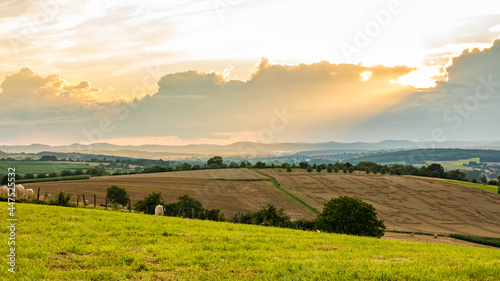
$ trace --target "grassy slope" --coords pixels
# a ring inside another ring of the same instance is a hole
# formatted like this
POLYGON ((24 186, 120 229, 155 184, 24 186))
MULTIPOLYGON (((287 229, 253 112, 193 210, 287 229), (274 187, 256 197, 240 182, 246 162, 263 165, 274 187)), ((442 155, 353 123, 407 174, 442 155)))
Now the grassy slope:
MULTIPOLYGON (((18 225, 17 232, 18 278, 33 280, 47 279, 52 280, 83 279, 87 280, 148 279, 175 280, 218 280, 222 279, 239 280, 337 280, 360 279, 395 280, 461 280, 466 279, 487 280, 498 280, 500 275, 500 251, 495 249, 485 249, 435 244, 414 243, 264 227, 192 220, 99 210, 23 204, 17 206, 18 225)), ((0 202, 0 217, 7 218, 7 204, 0 202)), ((8 235, 6 227, 1 227, 0 232, 1 241, 6 241, 8 235)), ((3 257, 7 252, 7 243, 2 242, 0 248, 3 257)), ((1 262, 0 270, 5 277, 7 263, 1 262)))
POLYGON ((8 167, 15 167, 18 174, 24 175, 27 173, 31 173, 35 174, 40 173, 51 173, 53 172, 60 173, 60 171, 64 169, 73 170, 80 169, 85 170, 91 168, 92 166, 87 165, 79 163, 65 163, 49 162, 31 161, 27 162, 23 161, 0 161, 0 174, 7 174, 8 167))
POLYGON ((446 179, 432 178, 428 178, 431 179, 447 182, 450 183, 463 185, 466 186, 478 188, 492 192, 497 193, 498 191, 498 186, 487 185, 476 183, 475 183, 460 181, 446 179))

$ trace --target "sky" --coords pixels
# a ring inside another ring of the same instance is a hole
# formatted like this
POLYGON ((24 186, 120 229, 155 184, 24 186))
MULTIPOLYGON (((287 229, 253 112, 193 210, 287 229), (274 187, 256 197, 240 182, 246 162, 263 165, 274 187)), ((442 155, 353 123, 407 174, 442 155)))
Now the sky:
POLYGON ((53 145, 101 142, 127 145, 156 144, 174 145, 197 144, 228 144, 241 141, 272 142, 349 142, 362 141, 373 142, 390 139, 446 141, 451 140, 500 140, 500 132, 496 128, 500 103, 500 40, 500 0, 458 1, 367 1, 204 0, 200 1, 58 0, 7 0, 0 3, 0 133, 0 145, 16 145, 38 143, 53 145))

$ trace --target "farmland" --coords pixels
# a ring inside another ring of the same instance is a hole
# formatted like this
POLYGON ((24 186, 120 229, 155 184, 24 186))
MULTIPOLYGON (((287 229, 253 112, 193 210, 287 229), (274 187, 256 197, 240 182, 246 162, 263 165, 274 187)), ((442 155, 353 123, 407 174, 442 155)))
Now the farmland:
POLYGON ((27 173, 37 174, 40 173, 44 173, 46 174, 55 172, 56 173, 60 173, 60 171, 65 169, 75 171, 73 170, 80 169, 85 170, 92 167, 87 164, 81 163, 55 162, 29 161, 0 161, 0 174, 7 174, 7 170, 11 167, 15 167, 17 173, 24 176, 27 173))
MULTIPOLYGON (((26 204, 17 204, 18 222, 16 248, 17 261, 16 276, 19 280, 213 280, 344 280, 348 279, 381 280, 497 280, 500 275, 500 251, 496 249, 487 249, 437 244, 407 242, 257 226, 153 216, 139 214, 81 208, 71 208, 26 204)), ((2 202, 0 206, 2 218, 6 216, 7 204, 2 202)), ((1 243, 0 250, 3 254, 8 252, 7 243, 1 243)), ((0 229, 1 236, 6 240, 8 228, 0 229)), ((0 271, 7 272, 7 263, 1 262, 0 271)))
POLYGON ((218 170, 205 170, 161 173, 115 176, 97 177, 87 180, 56 182, 31 183, 23 184, 26 188, 41 188, 41 194, 55 194, 61 190, 72 194, 75 201, 77 195, 83 195, 93 203, 93 194, 97 195, 97 205, 105 203, 106 189, 113 185, 125 188, 130 196, 132 204, 154 191, 161 192, 166 202, 174 202, 180 196, 187 194, 199 200, 205 208, 214 209, 221 209, 228 217, 240 212, 256 211, 267 203, 272 203, 278 207, 285 208, 292 219, 308 218, 308 219, 316 217, 298 203, 275 188, 272 183, 265 177, 246 169, 222 169, 218 170))
POLYGON ((371 204, 375 207, 380 218, 384 220, 388 230, 445 234, 454 233, 479 236, 500 237, 500 208, 500 195, 480 189, 426 178, 403 176, 377 175, 356 172, 352 174, 317 172, 308 173, 303 170, 294 170, 291 174, 278 169, 268 169, 260 171, 273 176, 280 183, 281 187, 315 209, 322 210, 323 202, 337 196, 353 196, 371 204))

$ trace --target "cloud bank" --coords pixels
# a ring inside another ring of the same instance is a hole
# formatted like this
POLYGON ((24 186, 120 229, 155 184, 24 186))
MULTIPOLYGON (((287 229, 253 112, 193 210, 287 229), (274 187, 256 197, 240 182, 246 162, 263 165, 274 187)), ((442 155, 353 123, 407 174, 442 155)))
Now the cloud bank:
POLYGON ((496 41, 490 49, 464 51, 447 69, 449 81, 440 81, 435 88, 417 89, 397 83, 398 79, 415 70, 404 66, 368 66, 322 62, 310 64, 288 65, 274 64, 263 58, 256 66, 253 75, 246 81, 228 79, 227 73, 201 73, 194 70, 164 75, 158 82, 158 93, 137 98, 132 102, 116 101, 103 103, 95 95, 102 90, 92 87, 89 81, 73 83, 64 80, 57 74, 43 76, 25 68, 7 77, 1 85, 0 104, 6 105, 0 115, 0 130, 10 133, 0 135, 0 142, 8 144, 42 142, 53 144, 65 143, 110 141, 121 144, 154 141, 166 144, 201 143, 226 143, 238 141, 280 142, 359 141, 376 141, 385 139, 438 140, 473 140, 500 139, 496 124, 500 117, 500 70, 497 66, 500 59, 500 41, 496 41))

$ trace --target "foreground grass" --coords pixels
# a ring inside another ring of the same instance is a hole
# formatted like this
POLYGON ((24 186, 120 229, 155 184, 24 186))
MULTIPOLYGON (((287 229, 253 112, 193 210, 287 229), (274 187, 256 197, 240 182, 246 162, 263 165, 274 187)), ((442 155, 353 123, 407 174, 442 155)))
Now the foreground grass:
MULTIPOLYGON (((438 244, 415 243, 266 227, 163 217, 81 208, 72 208, 27 204, 18 204, 16 209, 18 220, 16 249, 18 260, 16 278, 20 280, 149 280, 153 279, 168 280, 360 280, 500 280, 500 251, 496 249, 486 249, 438 244)), ((5 259, 8 250, 7 239, 9 234, 5 226, 0 231, 1 242, 0 251, 5 259)), ((7 264, 3 260, 0 264, 1 276, 16 280, 7 271, 7 264)), ((7 218, 7 204, 2 202, 0 206, 2 218, 7 218)))

